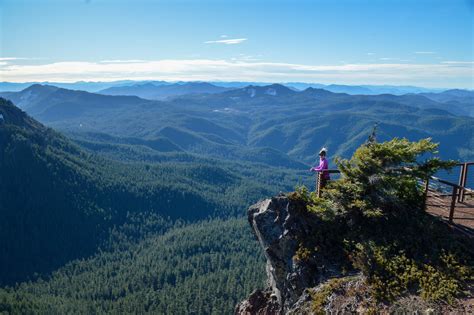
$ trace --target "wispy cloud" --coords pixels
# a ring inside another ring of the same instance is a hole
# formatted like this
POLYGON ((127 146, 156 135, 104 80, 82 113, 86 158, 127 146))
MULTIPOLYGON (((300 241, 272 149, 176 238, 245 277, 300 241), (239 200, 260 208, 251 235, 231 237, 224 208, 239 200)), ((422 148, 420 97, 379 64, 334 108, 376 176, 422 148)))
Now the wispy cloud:
POLYGON ((28 58, 14 57, 0 57, 0 61, 6 61, 21 60, 27 60, 32 58, 28 58))
POLYGON ((246 38, 237 38, 235 39, 230 39, 214 40, 203 42, 206 44, 222 44, 231 45, 238 44, 242 43, 248 39, 246 38))
POLYGON ((175 81, 186 80, 209 81, 219 80, 226 81, 245 81, 286 82, 291 81, 352 84, 409 84, 427 86, 457 87, 472 88, 472 76, 473 62, 447 61, 442 63, 420 64, 396 62, 354 64, 320 65, 271 62, 238 59, 234 60, 214 59, 166 59, 142 61, 110 60, 106 62, 94 62, 76 61, 45 63, 41 64, 35 63, 0 64, 0 76, 3 81, 19 82, 44 81, 71 82, 83 80, 90 81, 109 81, 126 79, 135 80, 164 80, 175 81))
POLYGON ((470 65, 470 64, 474 65, 474 61, 444 61, 440 63, 447 64, 453 64, 454 66, 454 64, 458 65, 456 64, 463 65, 470 65))
POLYGON ((414 54, 418 54, 431 55, 436 54, 436 52, 432 51, 415 51, 414 54))
POLYGON ((372 56, 376 54, 372 52, 368 52, 367 55, 372 56))
POLYGON ((409 59, 405 59, 393 57, 380 57, 382 58, 378 58, 378 60, 385 61, 396 62, 394 61, 399 62, 410 62, 413 60, 409 59))
POLYGON ((241 53, 236 57, 231 58, 232 61, 260 61, 262 56, 263 55, 252 56, 254 55, 249 55, 241 53))
POLYGON ((110 60, 103 60, 99 62, 102 63, 139 63, 146 62, 146 60, 135 59, 131 59, 121 60, 114 59, 110 60))

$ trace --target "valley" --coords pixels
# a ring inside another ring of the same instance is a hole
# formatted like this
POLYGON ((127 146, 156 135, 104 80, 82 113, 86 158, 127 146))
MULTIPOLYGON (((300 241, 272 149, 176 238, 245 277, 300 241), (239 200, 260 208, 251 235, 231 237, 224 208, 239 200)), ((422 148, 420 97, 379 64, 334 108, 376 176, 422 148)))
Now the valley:
POLYGON ((248 205, 269 196, 293 190, 299 185, 314 186, 314 176, 307 171, 316 159, 316 153, 322 146, 329 147, 330 157, 349 157, 359 145, 365 142, 374 125, 378 125, 378 141, 404 136, 413 141, 428 137, 440 143, 440 156, 444 159, 474 159, 474 118, 464 114, 465 107, 448 106, 439 100, 440 96, 402 95, 352 95, 311 88, 299 92, 279 84, 259 86, 255 85, 197 94, 188 91, 159 100, 142 98, 136 95, 106 95, 45 85, 33 85, 21 91, 1 93, 0 113, 3 117, 0 127, 0 194, 0 235, 6 242, 1 246, 0 281, 0 309, 13 312, 68 313, 77 310, 82 313, 97 312, 113 313, 134 311, 173 314, 194 313, 219 314, 231 312, 236 303, 262 284, 264 279, 264 259, 243 216, 248 205))

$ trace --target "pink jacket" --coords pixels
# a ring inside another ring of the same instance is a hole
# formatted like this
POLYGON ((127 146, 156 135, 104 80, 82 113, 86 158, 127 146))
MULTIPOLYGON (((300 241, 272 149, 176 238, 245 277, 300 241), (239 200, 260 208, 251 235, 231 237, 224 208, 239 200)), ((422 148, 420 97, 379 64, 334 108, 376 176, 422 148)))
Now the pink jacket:
POLYGON ((319 172, 323 171, 322 174, 322 178, 330 180, 330 176, 328 172, 325 172, 322 170, 327 170, 328 168, 328 163, 326 158, 320 158, 320 162, 318 167, 312 167, 310 170, 310 171, 319 172))

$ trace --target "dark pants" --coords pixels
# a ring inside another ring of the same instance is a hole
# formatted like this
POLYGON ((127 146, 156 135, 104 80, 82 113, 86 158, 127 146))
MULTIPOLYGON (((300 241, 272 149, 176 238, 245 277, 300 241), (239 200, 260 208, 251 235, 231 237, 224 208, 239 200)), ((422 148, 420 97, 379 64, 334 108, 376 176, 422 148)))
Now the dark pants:
POLYGON ((320 182, 320 187, 323 188, 325 187, 328 181, 328 179, 322 176, 321 175, 320 182))

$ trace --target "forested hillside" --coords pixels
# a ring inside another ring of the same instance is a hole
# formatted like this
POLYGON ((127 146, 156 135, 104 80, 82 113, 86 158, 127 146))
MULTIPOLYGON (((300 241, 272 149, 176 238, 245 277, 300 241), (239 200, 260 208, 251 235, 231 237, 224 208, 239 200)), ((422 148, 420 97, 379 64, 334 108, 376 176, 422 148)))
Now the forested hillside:
POLYGON ((100 91, 97 93, 108 95, 126 95, 137 96, 145 99, 160 100, 183 95, 196 94, 211 94, 218 93, 229 90, 229 88, 218 86, 205 82, 184 82, 186 83, 162 84, 147 83, 143 84, 137 84, 129 86, 125 86, 111 87, 100 91))
POLYGON ((237 302, 256 288, 263 285, 264 275, 264 264, 262 254, 244 219, 232 219, 225 221, 217 220, 180 227, 179 225, 162 235, 156 235, 154 231, 147 231, 152 235, 139 242, 127 241, 134 234, 139 233, 141 223, 130 224, 125 228, 114 231, 112 245, 108 251, 102 252, 87 260, 77 260, 59 269, 49 278, 31 283, 24 283, 12 289, 0 289, 0 312, 25 313, 79 313, 84 314, 101 313, 200 314, 230 314, 237 302))
POLYGON ((474 134, 474 118, 467 116, 469 109, 469 98, 464 96, 463 103, 444 102, 447 98, 438 98, 439 102, 421 95, 352 95, 311 88, 301 91, 295 91, 284 86, 274 84, 266 86, 252 86, 214 94, 186 95, 165 102, 145 100, 129 96, 110 96, 60 89, 50 94, 51 87, 35 86, 34 93, 28 90, 6 95, 13 100, 21 100, 24 109, 45 124, 69 133, 73 132, 80 138, 87 134, 87 141, 118 144, 124 144, 124 139, 133 139, 127 143, 136 145, 136 139, 162 142, 151 149, 159 151, 186 152, 219 159, 255 161, 267 164, 293 168, 303 166, 297 162, 312 163, 315 159, 315 153, 323 146, 329 147, 331 157, 337 155, 348 157, 364 140, 374 124, 378 123, 379 136, 382 141, 397 137, 405 137, 412 140, 430 137, 436 142, 440 142, 441 157, 469 160, 474 158, 474 148, 472 142, 465 136, 474 134), (104 139, 104 133, 116 138, 104 139), (92 139, 94 134, 100 135, 97 139, 92 139))
POLYGON ((439 143, 442 158, 473 159, 474 119, 463 115, 456 108, 423 96, 351 95, 310 88, 299 92, 281 85, 253 86, 212 94, 186 95, 166 101, 151 101, 132 96, 109 96, 48 86, 34 85, 22 91, 2 94, 20 105, 20 109, 0 97, 0 236, 4 241, 0 246, 0 312, 85 313, 143 312, 176 314, 191 313, 230 313, 235 303, 260 286, 264 272, 255 273, 250 270, 263 269, 263 262, 248 228, 241 218, 249 204, 302 184, 312 187, 314 178, 307 170, 322 146, 329 147, 330 157, 351 155, 377 122, 379 140, 403 137, 413 140, 428 137, 439 143))
POLYGON ((108 240, 111 230, 138 217, 145 223, 148 215, 156 215, 162 218, 163 223, 156 230, 165 229, 178 219, 189 222, 210 217, 227 217, 242 215, 246 204, 269 193, 290 188, 297 181, 296 177, 287 171, 267 168, 258 170, 252 175, 252 169, 258 169, 255 165, 223 164, 219 167, 217 161, 200 159, 198 163, 192 159, 182 161, 172 160, 157 164, 125 164, 109 160, 87 153, 56 132, 39 124, 9 102, 1 99, 0 114, 4 117, 0 124, 0 170, 2 177, 0 184, 0 237, 5 240, 0 248, 1 255, 0 282, 6 284, 30 278, 36 273, 48 272, 72 259, 91 255, 108 240), (232 171, 239 168, 246 169, 239 173, 232 171))

